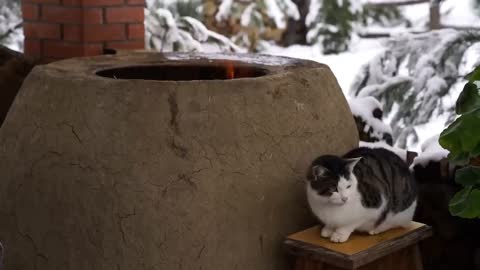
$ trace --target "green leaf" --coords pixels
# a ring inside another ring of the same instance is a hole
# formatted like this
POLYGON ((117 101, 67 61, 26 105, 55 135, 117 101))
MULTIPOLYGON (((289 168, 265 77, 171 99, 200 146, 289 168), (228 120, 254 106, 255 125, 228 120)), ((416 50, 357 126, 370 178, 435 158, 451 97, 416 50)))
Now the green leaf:
POLYGON ((458 99, 457 100, 455 109, 457 114, 462 114, 467 113, 476 109, 480 108, 480 90, 475 83, 471 82, 467 82, 465 86, 458 99))
POLYGON ((469 160, 469 153, 458 153, 450 152, 448 155, 449 162, 455 165, 464 165, 468 164, 469 160))
MULTIPOLYGON (((471 186, 480 185, 480 167, 476 166, 467 166, 456 171, 455 176, 455 181, 460 184, 464 186, 471 186)), ((479 207, 480 209, 480 204, 479 207)))
POLYGON ((480 109, 478 109, 465 114, 464 114, 457 119, 442 132, 440 136, 439 142, 442 147, 450 151, 452 157, 460 157, 468 159, 475 156, 471 155, 472 151, 476 152, 480 146, 480 109))
POLYGON ((477 147, 471 151, 471 156, 474 157, 479 157, 480 155, 480 145, 477 145, 477 147))
POLYGON ((469 81, 470 82, 480 81, 480 66, 479 66, 477 67, 476 67, 474 71, 467 75, 467 78, 469 81))
POLYGON ((480 217, 480 190, 474 189, 470 186, 465 188, 454 195, 454 196, 450 202, 449 207, 450 213, 455 216, 458 216, 464 218, 473 218, 480 217))

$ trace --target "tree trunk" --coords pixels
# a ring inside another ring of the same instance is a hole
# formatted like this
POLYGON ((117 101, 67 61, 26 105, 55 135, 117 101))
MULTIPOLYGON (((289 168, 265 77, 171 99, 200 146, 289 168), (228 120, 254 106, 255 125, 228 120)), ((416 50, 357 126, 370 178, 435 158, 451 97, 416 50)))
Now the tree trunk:
POLYGON ((441 28, 440 15, 440 6, 439 1, 432 1, 430 5, 430 17, 429 26, 431 30, 439 29, 441 28))
POLYGON ((306 44, 306 35, 308 30, 305 24, 305 19, 308 13, 309 8, 310 0, 292 0, 297 5, 300 15, 300 20, 295 20, 290 17, 287 23, 287 28, 283 34, 282 38, 280 42, 282 46, 287 46, 295 44, 306 44))

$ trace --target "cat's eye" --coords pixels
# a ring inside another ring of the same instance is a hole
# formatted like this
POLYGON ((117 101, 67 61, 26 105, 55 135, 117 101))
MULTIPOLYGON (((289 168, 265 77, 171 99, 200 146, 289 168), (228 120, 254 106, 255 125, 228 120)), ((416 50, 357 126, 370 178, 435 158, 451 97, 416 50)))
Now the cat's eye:
POLYGON ((348 185, 347 188, 348 189, 352 186, 350 185, 348 185))

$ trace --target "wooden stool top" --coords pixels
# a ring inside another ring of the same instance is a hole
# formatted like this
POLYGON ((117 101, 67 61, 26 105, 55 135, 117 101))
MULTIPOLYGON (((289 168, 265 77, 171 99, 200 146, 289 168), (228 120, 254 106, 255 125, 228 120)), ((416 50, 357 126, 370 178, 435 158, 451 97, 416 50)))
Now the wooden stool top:
POLYGON ((389 254, 416 243, 432 235, 431 227, 417 222, 412 222, 408 228, 401 228, 393 229, 377 235, 372 236, 365 234, 355 233, 351 235, 348 241, 344 243, 333 243, 320 235, 321 227, 317 226, 308 229, 288 236, 285 242, 287 249, 294 254, 298 256, 302 256, 325 262, 338 267, 351 269, 359 267, 389 254))

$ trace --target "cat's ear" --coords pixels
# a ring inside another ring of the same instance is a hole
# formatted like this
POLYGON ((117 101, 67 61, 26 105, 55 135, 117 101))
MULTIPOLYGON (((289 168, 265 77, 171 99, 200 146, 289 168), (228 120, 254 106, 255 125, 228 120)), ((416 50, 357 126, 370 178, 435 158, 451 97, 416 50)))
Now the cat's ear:
POLYGON ((312 171, 311 171, 313 178, 313 180, 317 180, 321 177, 325 176, 328 170, 324 167, 320 165, 316 165, 312 167, 312 171))
POLYGON ((360 157, 356 158, 353 158, 344 160, 347 162, 347 166, 350 171, 354 171, 353 170, 356 165, 362 158, 360 157))

